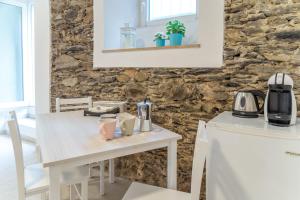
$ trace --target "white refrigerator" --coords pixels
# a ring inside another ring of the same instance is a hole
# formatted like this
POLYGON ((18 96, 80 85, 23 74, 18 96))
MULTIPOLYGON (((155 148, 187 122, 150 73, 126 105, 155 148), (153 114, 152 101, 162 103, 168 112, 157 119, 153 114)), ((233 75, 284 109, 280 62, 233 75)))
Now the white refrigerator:
POLYGON ((264 121, 263 117, 253 119, 249 119, 233 117, 231 112, 224 112, 212 120, 207 125, 207 135, 209 142, 209 152, 207 156, 207 200, 300 200, 300 130, 299 119, 296 126, 288 127, 278 127, 270 125, 264 121))

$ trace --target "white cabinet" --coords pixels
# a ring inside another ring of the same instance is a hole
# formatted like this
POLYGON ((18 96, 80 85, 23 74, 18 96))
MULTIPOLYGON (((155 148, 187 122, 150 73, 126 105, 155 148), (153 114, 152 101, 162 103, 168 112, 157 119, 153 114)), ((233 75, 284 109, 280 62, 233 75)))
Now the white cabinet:
POLYGON ((225 112, 209 122, 207 127, 208 131, 209 149, 207 160, 207 200, 300 200, 300 129, 299 125, 286 128, 276 127, 265 124, 263 118, 253 119, 244 119, 233 117, 230 112, 225 112))

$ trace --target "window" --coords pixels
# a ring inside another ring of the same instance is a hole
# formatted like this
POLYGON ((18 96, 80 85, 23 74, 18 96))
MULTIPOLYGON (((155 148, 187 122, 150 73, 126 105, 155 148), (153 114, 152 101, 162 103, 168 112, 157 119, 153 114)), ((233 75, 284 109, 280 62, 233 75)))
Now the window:
POLYGON ((148 20, 151 21, 164 19, 169 18, 184 16, 191 15, 196 15, 196 8, 197 0, 148 0, 149 5, 148 6, 148 20))
POLYGON ((9 0, 0 0, 0 73, 0 108, 8 105, 12 107, 15 105, 26 104, 26 106, 32 105, 34 100, 33 89, 33 47, 32 40, 33 42, 32 25, 32 5, 23 1, 9 0))

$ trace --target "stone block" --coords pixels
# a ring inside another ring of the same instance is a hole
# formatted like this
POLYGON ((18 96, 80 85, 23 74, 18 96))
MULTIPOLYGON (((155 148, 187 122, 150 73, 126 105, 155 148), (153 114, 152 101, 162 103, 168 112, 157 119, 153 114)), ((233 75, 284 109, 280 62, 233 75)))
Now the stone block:
POLYGON ((68 55, 62 55, 58 57, 57 57, 54 62, 54 65, 56 69, 75 68, 78 67, 80 63, 79 61, 72 57, 68 55))
POLYGON ((62 84, 67 87, 73 87, 78 83, 78 79, 76 78, 69 78, 62 80, 62 84))

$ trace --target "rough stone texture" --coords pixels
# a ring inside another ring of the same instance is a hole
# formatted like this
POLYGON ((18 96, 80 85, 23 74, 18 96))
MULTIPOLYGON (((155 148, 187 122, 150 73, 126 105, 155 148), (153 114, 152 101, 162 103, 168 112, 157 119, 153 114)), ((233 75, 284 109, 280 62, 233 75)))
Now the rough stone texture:
POLYGON ((73 57, 66 55, 60 55, 62 56, 57 57, 55 61, 54 62, 55 67, 58 69, 71 68, 75 68, 79 66, 79 61, 77 60, 73 57))
MULTIPOLYGON (((295 91, 298 101, 298 107, 300 107, 300 0, 225 0, 226 26, 225 30, 224 67, 220 69, 189 69, 185 68, 173 69, 152 68, 148 69, 130 69, 118 68, 93 70, 92 65, 93 43, 93 17, 92 0, 71 0, 65 1, 51 0, 52 12, 52 55, 51 92, 52 108, 54 108, 55 97, 68 97, 93 96, 93 100, 127 100, 129 104, 129 112, 136 113, 136 102, 140 101, 146 96, 151 98, 155 105, 153 115, 154 122, 182 135, 183 139, 178 145, 178 179, 179 189, 183 191, 189 191, 194 143, 198 120, 208 120, 225 110, 230 110, 234 91, 241 89, 267 89, 266 81, 274 72, 286 72, 292 75, 295 82, 295 91)), ((158 150, 128 157, 121 159, 118 168, 119 175, 132 179, 166 187, 166 150, 158 150)))

